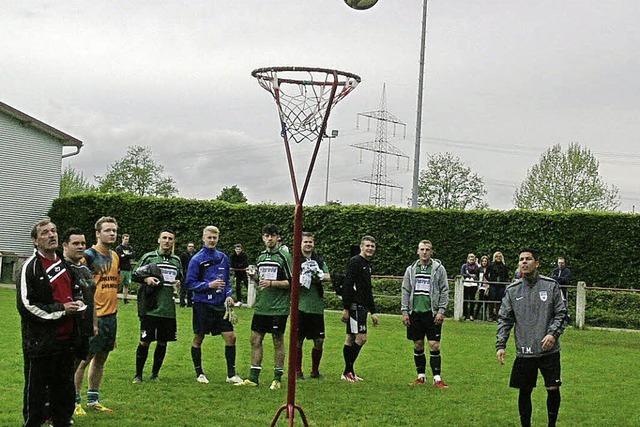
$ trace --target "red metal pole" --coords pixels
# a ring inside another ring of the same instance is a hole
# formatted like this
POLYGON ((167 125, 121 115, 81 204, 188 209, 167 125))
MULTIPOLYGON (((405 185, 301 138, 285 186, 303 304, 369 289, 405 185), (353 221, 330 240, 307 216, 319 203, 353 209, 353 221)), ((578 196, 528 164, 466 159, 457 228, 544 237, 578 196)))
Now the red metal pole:
POLYGON ((297 342, 298 340, 298 313, 301 263, 301 248, 303 217, 303 210, 302 201, 296 204, 294 215, 294 238, 292 250, 293 252, 293 262, 291 286, 290 325, 289 353, 287 385, 287 403, 279 408, 272 421, 271 426, 275 426, 282 412, 286 409, 288 420, 288 426, 293 427, 294 425, 295 410, 299 411, 304 426, 308 426, 308 422, 304 413, 301 407, 295 404, 296 382, 296 365, 298 350, 297 342))
POLYGON ((294 221, 293 262, 291 288, 291 324, 289 346, 288 381, 287 400, 287 409, 289 417, 289 425, 293 427, 296 383, 296 364, 298 352, 298 313, 301 260, 301 239, 303 220, 303 208, 301 202, 295 206, 294 221))

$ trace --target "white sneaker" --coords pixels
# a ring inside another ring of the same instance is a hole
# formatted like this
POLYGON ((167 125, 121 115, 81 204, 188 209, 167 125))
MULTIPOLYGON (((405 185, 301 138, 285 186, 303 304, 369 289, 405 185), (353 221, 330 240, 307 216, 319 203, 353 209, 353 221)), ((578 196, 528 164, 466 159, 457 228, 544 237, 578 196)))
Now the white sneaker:
POLYGON ((237 302, 233 305, 236 307, 240 307, 242 306, 242 302, 240 301, 237 302))
POLYGON ((276 390, 281 389, 281 381, 275 380, 273 380, 269 388, 271 390, 276 390))
POLYGON ((234 376, 226 378, 226 383, 233 384, 238 384, 243 382, 243 379, 237 375, 234 375, 234 376))
POLYGON ((208 378, 203 374, 200 374, 196 379, 197 382, 203 384, 208 384, 209 382, 208 378))

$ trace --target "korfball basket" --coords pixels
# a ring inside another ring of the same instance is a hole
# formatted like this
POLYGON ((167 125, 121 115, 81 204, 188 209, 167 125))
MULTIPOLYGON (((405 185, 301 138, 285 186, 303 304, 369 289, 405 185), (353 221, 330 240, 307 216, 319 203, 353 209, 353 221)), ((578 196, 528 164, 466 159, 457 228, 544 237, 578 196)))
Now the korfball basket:
POLYGON ((303 203, 322 139, 326 136, 327 123, 332 109, 336 104, 354 90, 361 80, 359 76, 352 73, 324 68, 300 67, 268 67, 254 70, 251 74, 266 91, 270 92, 275 101, 279 117, 282 138, 284 143, 295 202, 294 222, 293 267, 291 285, 291 322, 289 350, 287 402, 278 409, 270 426, 275 426, 281 414, 286 410, 289 426, 294 426, 295 411, 299 411, 304 427, 309 425, 301 407, 295 403, 298 318, 298 307, 300 280, 300 252, 303 215, 303 203), (292 141, 296 143, 309 142, 315 144, 303 185, 299 190, 290 145, 292 141))

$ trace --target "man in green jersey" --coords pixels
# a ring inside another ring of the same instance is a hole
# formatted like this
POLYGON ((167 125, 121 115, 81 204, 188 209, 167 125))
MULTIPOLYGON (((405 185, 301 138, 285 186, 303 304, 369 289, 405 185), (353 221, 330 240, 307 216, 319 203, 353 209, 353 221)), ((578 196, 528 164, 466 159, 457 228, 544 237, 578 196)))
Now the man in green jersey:
POLYGON ((442 324, 445 319, 444 315, 448 302, 448 290, 447 274, 443 265, 437 260, 431 258, 432 252, 432 243, 428 240, 423 240, 418 245, 417 254, 419 259, 406 268, 402 284, 402 307, 403 322, 407 329, 407 339, 414 341, 414 360, 418 376, 412 384, 417 385, 425 384, 425 374, 426 362, 424 340, 426 335, 430 349, 430 365, 433 375, 433 386, 437 388, 448 388, 447 384, 441 379, 441 367, 440 344, 442 324))
POLYGON ((136 372, 133 380, 134 384, 142 382, 143 369, 147 359, 150 343, 157 341, 150 380, 157 380, 166 352, 167 342, 176 340, 177 336, 176 315, 174 297, 174 287, 179 286, 182 275, 182 268, 180 258, 173 254, 175 235, 173 231, 164 229, 160 234, 158 240, 159 248, 143 255, 133 276, 135 280, 141 284, 138 294, 138 312, 140 320, 140 341, 136 353, 136 372))
POLYGON ((299 379, 304 379, 302 368, 302 347, 305 339, 313 340, 311 378, 320 378, 319 366, 323 350, 323 344, 325 336, 324 314, 325 303, 323 296, 323 282, 331 282, 327 264, 322 257, 314 251, 315 243, 314 233, 302 232, 301 251, 302 255, 299 306, 298 347, 298 357, 296 363, 296 374, 299 379))
POLYGON ((261 252, 256 262, 258 273, 258 287, 251 328, 251 365, 249 378, 236 385, 258 386, 263 354, 263 341, 265 334, 272 333, 274 347, 274 378, 270 386, 271 390, 281 389, 281 380, 284 369, 285 350, 284 345, 284 336, 290 305, 291 257, 289 252, 282 250, 278 243, 279 232, 276 226, 272 224, 266 224, 262 230, 262 239, 265 245, 265 250, 261 252))

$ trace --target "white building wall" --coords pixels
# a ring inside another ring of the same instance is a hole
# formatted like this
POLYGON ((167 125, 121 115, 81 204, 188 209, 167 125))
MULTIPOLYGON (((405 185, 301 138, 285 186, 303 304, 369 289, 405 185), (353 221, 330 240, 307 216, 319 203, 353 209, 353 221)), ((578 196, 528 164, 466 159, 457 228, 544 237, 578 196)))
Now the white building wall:
POLYGON ((53 201, 59 194, 62 154, 62 143, 49 135, 24 125, 12 117, 0 112, 0 252, 9 251, 28 256, 34 249, 29 235, 33 224, 46 215, 53 201))

